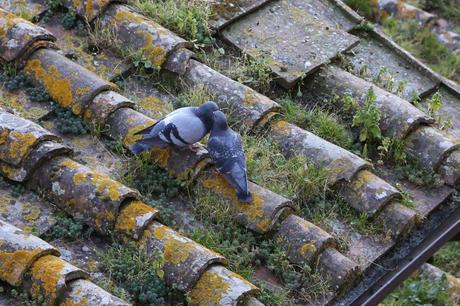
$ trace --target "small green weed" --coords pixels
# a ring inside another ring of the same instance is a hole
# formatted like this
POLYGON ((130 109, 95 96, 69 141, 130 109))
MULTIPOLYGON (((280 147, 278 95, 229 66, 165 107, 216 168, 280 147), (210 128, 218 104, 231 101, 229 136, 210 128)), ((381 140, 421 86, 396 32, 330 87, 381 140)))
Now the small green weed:
POLYGON ((347 149, 351 147, 352 143, 352 137, 345 127, 334 114, 318 108, 308 109, 299 105, 293 101, 290 97, 287 96, 278 100, 283 108, 283 113, 287 121, 307 130, 312 132, 321 137, 339 146, 347 149))
POLYGON ((124 287, 135 296, 136 301, 141 305, 157 305, 164 304, 170 290, 165 284, 163 279, 164 277, 163 266, 164 260, 160 251, 147 253, 145 249, 133 244, 119 244, 115 243, 99 254, 101 261, 103 267, 117 284, 124 287))
POLYGON ((268 67, 268 63, 266 59, 253 58, 247 55, 237 56, 225 55, 225 50, 222 48, 213 48, 212 50, 205 52, 203 51, 198 53, 198 59, 210 67, 231 78, 263 94, 268 93, 275 78, 268 67))
POLYGON ((86 226, 84 222, 73 218, 63 214, 58 214, 56 217, 56 224, 46 233, 42 236, 45 240, 50 241, 61 239, 72 241, 80 239, 84 237, 90 236, 92 232, 92 228, 86 226))
POLYGON ((283 155, 275 141, 269 135, 254 136, 243 134, 243 141, 247 163, 248 175, 252 181, 261 185, 279 194, 286 196, 292 200, 298 205, 305 205, 310 201, 323 194, 327 188, 327 174, 325 169, 314 166, 307 158, 297 155, 287 158, 283 155), (286 185, 285 182, 291 182, 286 185))
POLYGON ((68 134, 75 135, 88 134, 88 128, 85 122, 80 118, 74 115, 71 111, 61 107, 59 105, 55 105, 53 110, 56 115, 56 126, 60 133, 64 134, 64 135, 68 134))
POLYGON ((414 184, 420 186, 425 186, 438 187, 443 185, 444 183, 441 177, 436 173, 432 170, 425 167, 421 163, 414 159, 407 159, 406 163, 404 164, 397 165, 396 172, 400 179, 405 179, 414 184))
POLYGON ((457 277, 460 277, 460 256, 459 258, 460 250, 460 241, 452 241, 445 244, 440 250, 436 252, 433 258, 433 264, 438 267, 447 272, 457 277))
POLYGON ((9 294, 16 299, 17 303, 16 305, 21 306, 48 306, 48 305, 45 301, 44 297, 41 296, 37 298, 32 299, 30 298, 28 293, 19 289, 11 289, 10 291, 9 289, 9 294))
POLYGON ((208 22, 211 15, 211 8, 207 2, 195 0, 165 0, 161 1, 137 0, 132 0, 128 2, 138 8, 144 14, 152 18, 167 28, 193 42, 196 48, 200 48, 212 45, 215 41, 211 34, 208 22))
POLYGON ((191 106, 198 106, 208 101, 216 99, 216 95, 214 95, 204 88, 200 86, 196 87, 190 88, 184 88, 185 90, 180 94, 176 98, 173 103, 175 109, 182 107, 191 106))
POLYGON ((372 4, 374 2, 367 0, 345 0, 345 3, 352 8, 365 17, 369 20, 374 20, 378 15, 378 8, 372 4))
POLYGON ((185 185, 185 183, 180 182, 172 177, 165 171, 148 159, 144 159, 141 157, 131 159, 128 163, 128 170, 125 176, 122 177, 122 182, 129 186, 137 189, 145 196, 149 198, 163 198, 170 199, 176 197, 185 185))
POLYGON ((453 119, 451 118, 446 118, 439 113, 443 105, 441 93, 437 92, 427 101, 426 107, 428 112, 430 116, 434 118, 437 125, 441 130, 445 130, 451 128, 453 124, 453 119))
POLYGON ((432 69, 448 78, 458 79, 460 75, 460 57, 450 52, 450 50, 438 41, 435 35, 427 28, 421 27, 415 20, 411 21, 400 21, 392 18, 388 18, 383 21, 383 26, 385 33, 394 39, 399 44, 417 57, 428 64, 432 69))
POLYGON ((441 279, 437 281, 421 277, 413 277, 406 280, 402 286, 397 289, 388 297, 382 303, 387 306, 398 306, 415 305, 420 306, 424 305, 441 306, 454 306, 455 304, 450 297, 447 290, 448 286, 447 278, 444 274, 441 279))
POLYGON ((381 115, 380 111, 375 104, 376 96, 374 92, 373 87, 370 87, 366 98, 364 102, 363 106, 356 109, 355 114, 353 117, 353 126, 359 128, 360 132, 359 139, 362 144, 363 142, 363 148, 362 152, 363 156, 368 157, 370 152, 368 151, 376 148, 376 144, 380 141, 382 137, 379 125, 380 123, 381 115))

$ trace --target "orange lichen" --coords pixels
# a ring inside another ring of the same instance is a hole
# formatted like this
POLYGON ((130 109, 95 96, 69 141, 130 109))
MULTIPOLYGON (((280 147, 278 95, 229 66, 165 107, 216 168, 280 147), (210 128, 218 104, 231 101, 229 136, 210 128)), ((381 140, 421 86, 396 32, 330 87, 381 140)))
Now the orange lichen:
POLYGON ((132 232, 137 229, 141 225, 145 224, 138 224, 138 220, 144 218, 148 214, 155 215, 158 211, 158 210, 146 204, 141 201, 134 201, 129 203, 126 207, 122 209, 117 219, 116 225, 116 229, 120 231, 124 232, 128 234, 132 232))
POLYGON ((20 250, 13 252, 0 252, 0 278, 5 281, 14 286, 20 285, 22 278, 23 273, 27 270, 30 265, 43 251, 42 249, 38 248, 33 250, 20 250))
POLYGON ((52 255, 48 255, 40 258, 32 265, 31 272, 34 282, 36 286, 32 286, 31 293, 34 298, 37 298, 43 295, 50 305, 53 305, 57 297, 57 291, 59 287, 59 283, 62 279, 61 271, 62 271, 65 265, 65 262, 57 257, 52 255))
POLYGON ((82 298, 80 301, 76 302, 73 301, 71 297, 67 298, 59 304, 61 305, 59 306, 84 306, 88 305, 88 300, 86 298, 82 298))
MULTIPOLYGON (((34 78, 42 82, 47 91, 54 100, 64 107, 67 108, 75 102, 72 91, 70 80, 63 78, 61 74, 56 67, 52 65, 48 67, 48 71, 44 68, 40 60, 36 59, 33 59, 28 61, 25 67, 26 73, 33 74, 34 78)), ((78 111, 77 107, 75 110, 78 111)))
POLYGON ((5 128, 0 132, 0 145, 1 145, 5 144, 8 138, 9 132, 10 132, 9 129, 5 128))
MULTIPOLYGON (((151 33, 144 31, 138 31, 139 34, 144 35, 145 42, 143 47, 142 48, 143 52, 147 59, 151 61, 152 63, 157 69, 161 67, 166 60, 166 57, 167 53, 165 49, 159 46, 156 46, 153 40, 153 36, 151 33)), ((156 33, 159 38, 160 34, 161 33, 156 33)))
POLYGON ((73 8, 78 9, 81 4, 81 0, 72 0, 72 2, 73 8))
POLYGON ((40 217, 41 211, 37 206, 33 206, 29 203, 27 203, 23 205, 22 213, 24 220, 31 222, 35 221, 40 217))
POLYGON ((216 272, 212 271, 205 271, 202 275, 190 293, 191 303, 197 305, 220 305, 222 297, 226 294, 230 287, 223 277, 216 272))

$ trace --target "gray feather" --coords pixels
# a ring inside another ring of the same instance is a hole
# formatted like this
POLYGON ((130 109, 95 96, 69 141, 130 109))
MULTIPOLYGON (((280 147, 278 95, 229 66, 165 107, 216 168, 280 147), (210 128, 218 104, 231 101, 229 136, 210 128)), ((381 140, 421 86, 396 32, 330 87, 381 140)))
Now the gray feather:
POLYGON ((215 115, 215 120, 207 146, 209 154, 219 171, 227 181, 230 184, 236 189, 238 197, 241 201, 248 202, 252 200, 248 187, 246 163, 240 136, 228 127, 222 129, 217 126, 222 115, 215 115))

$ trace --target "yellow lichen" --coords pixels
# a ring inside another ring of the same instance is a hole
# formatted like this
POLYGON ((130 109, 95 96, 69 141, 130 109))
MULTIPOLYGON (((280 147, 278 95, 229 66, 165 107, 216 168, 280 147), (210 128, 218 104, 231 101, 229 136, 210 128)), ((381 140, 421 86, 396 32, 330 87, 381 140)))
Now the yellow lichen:
POLYGON ((37 298, 43 295, 46 299, 52 306, 57 297, 57 291, 59 287, 59 282, 61 279, 61 272, 65 265, 65 262, 57 257, 52 255, 48 255, 40 258, 32 265, 31 272, 33 278, 34 278, 36 286, 32 287, 31 293, 34 298, 37 298))
POLYGON ((271 127, 273 131, 282 135, 287 136, 291 133, 290 132, 289 126, 287 122, 283 120, 278 120, 280 121, 273 122, 271 125, 271 127))
POLYGON ((129 203, 126 207, 122 209, 117 219, 116 225, 116 229, 120 231, 124 232, 128 234, 132 232, 133 230, 137 229, 138 219, 143 217, 148 214, 154 214, 158 212, 158 210, 140 201, 134 201, 129 203))
POLYGON ((220 305, 222 297, 226 294, 230 287, 223 277, 216 272, 212 271, 205 271, 202 275, 190 293, 191 303, 197 305, 220 305))
MULTIPOLYGON (((139 140, 144 136, 140 135, 133 135, 135 134, 150 126, 152 126, 155 122, 154 120, 149 118, 142 124, 136 125, 128 130, 128 131, 124 137, 123 142, 126 147, 129 147, 139 140)), ((129 122, 129 118, 127 124, 132 124, 132 122, 129 122)))
POLYGON ((90 18, 91 20, 93 7, 92 3, 92 0, 86 0, 86 4, 85 11, 86 16, 89 20, 90 18))
POLYGON ((0 152, 4 152, 7 156, 0 156, 0 158, 15 159, 19 158, 20 159, 24 158, 31 148, 35 143, 37 139, 35 135, 31 133, 22 133, 18 131, 11 131, 7 138, 4 134, 8 132, 8 129, 4 129, 2 132, 2 135, 0 135, 0 141, 5 141, 5 139, 9 139, 6 142, 7 150, 0 152))
POLYGON ((0 252, 0 278, 5 281, 15 286, 19 285, 22 280, 22 274, 27 270, 29 266, 33 261, 43 250, 39 248, 32 250, 20 250, 13 252, 0 252))
POLYGON ((299 250, 299 251, 302 256, 306 256, 308 254, 316 252, 316 248, 314 244, 310 243, 306 243, 304 244, 303 244, 299 250))
POLYGON ((171 149, 172 148, 168 147, 163 149, 161 148, 155 148, 150 150, 151 154, 152 157, 155 161, 160 167, 165 168, 168 166, 169 160, 171 156, 171 149))
POLYGON ((167 226, 163 225, 162 225, 155 228, 154 231, 153 235, 156 239, 161 240, 165 239, 166 233, 169 229, 167 226))
POLYGON ((68 158, 67 158, 63 160, 62 160, 60 164, 61 165, 69 169, 76 169, 80 168, 80 164, 68 158))
POLYGON ((24 220, 31 222, 35 221, 39 218, 41 213, 40 209, 36 206, 33 206, 29 203, 27 203, 23 205, 22 213, 24 220))
POLYGON ((170 237, 165 241, 164 246, 164 257, 165 263, 169 263, 177 265, 183 262, 189 258, 190 254, 195 248, 195 244, 191 242, 182 242, 178 240, 174 237, 170 237))
POLYGON ((84 87, 76 89, 76 94, 79 95, 85 95, 91 92, 91 88, 89 87, 84 87))
POLYGON ((124 186, 118 182, 111 179, 105 175, 95 171, 89 172, 79 172, 74 174, 73 178, 73 182, 78 186, 87 183, 91 184, 96 188, 97 193, 102 194, 102 198, 109 198, 112 202, 117 200, 121 197, 121 193, 119 190, 124 186))
POLYGON ((100 229, 103 229, 104 226, 103 225, 107 222, 111 223, 112 222, 115 220, 115 217, 113 213, 109 211, 101 211, 96 214, 95 222, 96 226, 100 229))
POLYGON ((84 306, 89 305, 87 300, 86 298, 82 298, 79 302, 74 302, 71 297, 67 298, 59 304, 61 305, 59 306, 84 306))
POLYGON ((210 176, 203 180, 202 183, 203 187, 217 193, 230 200, 235 204, 238 211, 247 217, 248 221, 254 224, 263 231, 267 230, 272 220, 264 218, 264 209, 263 211, 264 202, 263 198, 259 194, 252 192, 253 200, 249 203, 244 203, 239 201, 237 197, 236 192, 232 186, 226 182, 222 176, 210 176))
POLYGON ((142 100, 137 103, 138 106, 151 112, 151 116, 155 118, 160 118, 173 111, 174 109, 170 103, 165 102, 154 96, 148 96, 142 100))
POLYGON ((45 70, 40 60, 36 59, 33 59, 28 61, 25 67, 26 74, 27 73, 33 74, 35 79, 40 80, 52 98, 62 106, 66 108, 70 107, 75 101, 72 93, 72 89, 71 85, 70 80, 63 78, 61 74, 56 67, 52 65, 45 70))
POLYGON ((244 95, 243 104, 250 106, 253 106, 257 101, 257 93, 253 90, 250 88, 248 88, 244 91, 244 95))

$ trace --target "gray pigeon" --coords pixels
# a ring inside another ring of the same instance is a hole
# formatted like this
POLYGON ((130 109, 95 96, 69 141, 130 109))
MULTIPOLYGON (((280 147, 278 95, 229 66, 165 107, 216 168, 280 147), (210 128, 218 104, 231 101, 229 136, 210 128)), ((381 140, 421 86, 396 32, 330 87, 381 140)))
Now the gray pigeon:
POLYGON ((139 132, 134 135, 143 134, 143 138, 139 140, 132 146, 131 150, 135 155, 151 148, 163 148, 169 145, 173 145, 181 147, 188 146, 191 148, 191 145, 201 140, 211 130, 213 119, 213 112, 219 109, 216 103, 209 101, 198 107, 186 107, 180 108, 172 112, 162 119, 157 122, 153 125, 139 132))
POLYGON ((248 189, 248 182, 247 177, 246 162, 241 141, 240 135, 231 129, 228 125, 225 115, 220 111, 216 111, 214 114, 214 120, 209 140, 207 145, 208 151, 218 170, 224 177, 228 183, 236 189, 238 199, 242 202, 252 202, 252 196, 248 189))

